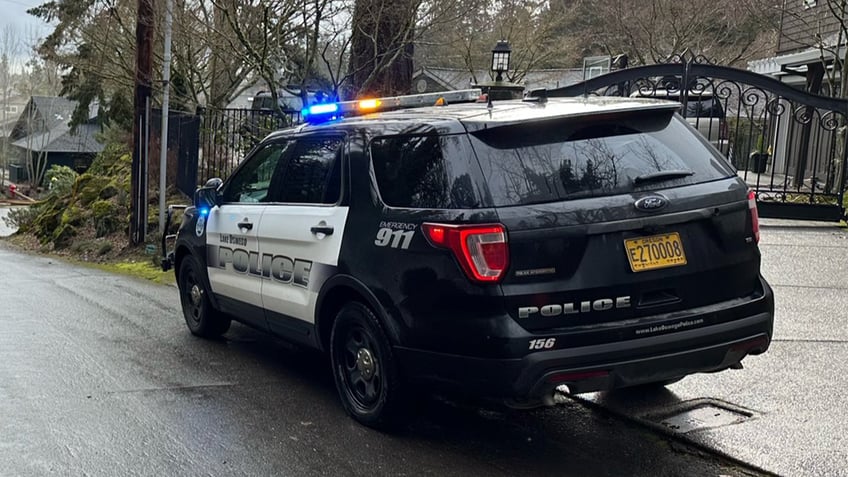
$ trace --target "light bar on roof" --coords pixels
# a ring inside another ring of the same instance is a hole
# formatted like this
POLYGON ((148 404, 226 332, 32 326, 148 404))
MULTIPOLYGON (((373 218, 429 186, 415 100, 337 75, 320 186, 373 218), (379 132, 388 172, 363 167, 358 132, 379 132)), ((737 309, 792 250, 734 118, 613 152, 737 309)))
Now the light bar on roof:
POLYGON ((462 90, 408 95, 339 102, 339 112, 343 115, 353 115, 407 108, 435 106, 440 99, 449 104, 455 103, 476 102, 483 92, 479 89, 462 90))
POLYGON ((353 116, 399 109, 434 106, 441 106, 454 103, 476 102, 480 97, 482 93, 480 89, 463 90, 377 98, 372 98, 334 103, 327 103, 317 104, 303 110, 302 113, 307 122, 314 123, 332 120, 342 116, 353 116))

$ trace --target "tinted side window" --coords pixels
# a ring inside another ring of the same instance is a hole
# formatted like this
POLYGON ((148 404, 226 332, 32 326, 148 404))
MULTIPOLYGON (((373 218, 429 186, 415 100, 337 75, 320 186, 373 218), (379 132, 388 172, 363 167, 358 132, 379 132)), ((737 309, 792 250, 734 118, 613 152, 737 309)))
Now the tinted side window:
POLYGON ((280 160, 289 144, 290 143, 270 143, 252 155, 242 167, 237 170, 226 186, 223 199, 225 203, 246 203, 269 202, 268 194, 271 180, 280 160))
POLYGON ((473 161, 473 153, 466 135, 439 135, 435 133, 425 135, 408 135, 377 138, 372 141, 370 147, 371 157, 379 191, 384 203, 393 207, 454 209, 478 207, 480 194, 472 179, 471 167, 476 167, 473 161))
POLYGON ((340 196, 341 186, 341 159, 343 147, 343 138, 314 137, 299 139, 285 168, 279 189, 279 201, 289 203, 326 204, 332 204, 337 202, 340 196))
POLYGON ((472 143, 477 154, 495 206, 500 206, 552 202, 582 197, 618 194, 705 182, 733 176, 732 169, 691 133, 681 118, 676 115, 671 120, 647 116, 631 121, 588 123, 584 120, 577 124, 560 123, 491 129, 473 135, 472 143), (636 177, 667 171, 691 171, 689 176, 653 183, 637 184, 636 177))

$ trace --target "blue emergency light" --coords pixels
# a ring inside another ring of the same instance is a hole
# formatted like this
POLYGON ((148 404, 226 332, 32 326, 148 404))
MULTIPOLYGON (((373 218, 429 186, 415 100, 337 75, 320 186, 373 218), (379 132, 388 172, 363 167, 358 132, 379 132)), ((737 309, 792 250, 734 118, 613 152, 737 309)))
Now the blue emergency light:
POLYGON ((322 103, 320 104, 316 104, 302 110, 301 113, 304 119, 310 122, 318 122, 333 119, 338 115, 339 107, 337 103, 322 103))

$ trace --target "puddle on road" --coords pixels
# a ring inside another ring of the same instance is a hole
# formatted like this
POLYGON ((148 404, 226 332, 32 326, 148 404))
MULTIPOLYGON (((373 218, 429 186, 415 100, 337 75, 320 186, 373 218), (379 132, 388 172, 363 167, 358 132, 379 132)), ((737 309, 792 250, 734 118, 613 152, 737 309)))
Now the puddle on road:
POLYGON ((678 434, 685 434, 695 431, 720 427, 741 423, 754 417, 754 412, 728 403, 710 399, 699 399, 682 403, 673 409, 664 413, 644 416, 645 419, 665 427, 678 434))

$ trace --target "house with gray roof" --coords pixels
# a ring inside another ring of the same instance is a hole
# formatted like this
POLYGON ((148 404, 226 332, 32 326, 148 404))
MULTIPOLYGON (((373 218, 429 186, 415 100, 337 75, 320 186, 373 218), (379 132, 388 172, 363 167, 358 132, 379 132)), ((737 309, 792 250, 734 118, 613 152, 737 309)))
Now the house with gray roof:
POLYGON ((63 165, 79 171, 87 169, 93 159, 105 146, 96 140, 96 135, 101 129, 97 123, 96 106, 92 106, 88 115, 88 121, 71 129, 70 121, 78 102, 59 97, 32 96, 12 129, 8 139, 13 149, 13 164, 11 174, 19 177, 10 179, 20 182, 27 179, 19 175, 26 170, 27 157, 37 161, 37 157, 46 158, 47 168, 53 165, 63 165))
MULTIPOLYGON (((433 67, 427 66, 416 70, 413 74, 411 93, 424 93, 465 89, 472 88, 476 77, 477 82, 486 82, 491 81, 489 70, 477 70, 473 75, 466 69, 433 67)), ((527 91, 542 88, 555 88, 572 85, 583 81, 584 75, 583 68, 569 68, 567 69, 542 69, 528 71, 520 83, 527 91)))
POLYGON ((0 139, 5 140, 28 102, 28 97, 17 94, 12 91, 4 97, 0 99, 0 109, 0 135, 0 139))

